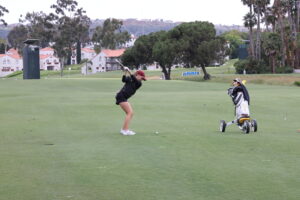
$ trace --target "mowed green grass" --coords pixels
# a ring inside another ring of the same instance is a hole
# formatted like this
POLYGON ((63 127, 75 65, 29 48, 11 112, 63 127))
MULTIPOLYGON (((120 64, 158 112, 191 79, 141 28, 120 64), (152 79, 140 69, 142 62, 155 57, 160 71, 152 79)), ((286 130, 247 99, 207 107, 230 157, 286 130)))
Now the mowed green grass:
POLYGON ((119 132, 124 118, 124 112, 115 104, 114 95, 122 85, 120 79, 76 79, 14 80, 0 80, 0 200, 11 200, 142 200, 254 200, 279 199, 298 200, 300 196, 300 133, 299 106, 300 92, 298 87, 274 86, 249 84, 248 89, 251 95, 251 114, 259 122, 258 133, 244 134, 235 126, 229 127, 225 133, 219 133, 219 119, 233 120, 233 105, 226 91, 230 84, 206 82, 174 81, 147 81, 130 101, 136 113, 130 127, 138 134, 134 136, 121 136, 119 132))

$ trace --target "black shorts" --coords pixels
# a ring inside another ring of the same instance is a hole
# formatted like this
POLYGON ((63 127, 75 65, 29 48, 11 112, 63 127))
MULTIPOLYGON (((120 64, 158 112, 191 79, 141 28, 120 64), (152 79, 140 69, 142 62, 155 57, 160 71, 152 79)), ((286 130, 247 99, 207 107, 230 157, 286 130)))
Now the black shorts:
POLYGON ((125 98, 123 94, 119 93, 117 93, 115 99, 116 97, 116 104, 119 105, 119 103, 123 102, 127 102, 127 98, 125 98))

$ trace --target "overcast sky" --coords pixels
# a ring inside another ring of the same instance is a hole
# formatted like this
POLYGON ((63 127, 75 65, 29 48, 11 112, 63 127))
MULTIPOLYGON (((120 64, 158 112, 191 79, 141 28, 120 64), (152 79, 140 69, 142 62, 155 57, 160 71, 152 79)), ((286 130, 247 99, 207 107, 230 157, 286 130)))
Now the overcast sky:
MULTIPOLYGON (((112 18, 125 19, 129 18, 144 19, 159 19, 185 22, 198 20, 201 21, 208 21, 215 24, 232 25, 243 25, 242 18, 248 12, 248 8, 241 3, 241 0, 77 0, 79 7, 83 7, 87 11, 87 15, 92 19, 101 19, 112 18)), ((42 11, 48 13, 51 11, 50 6, 56 2, 56 0, 1 0, 0 5, 5 7, 10 11, 3 18, 8 24, 17 23, 20 15, 24 15, 28 12, 36 11, 34 12, 42 11)))

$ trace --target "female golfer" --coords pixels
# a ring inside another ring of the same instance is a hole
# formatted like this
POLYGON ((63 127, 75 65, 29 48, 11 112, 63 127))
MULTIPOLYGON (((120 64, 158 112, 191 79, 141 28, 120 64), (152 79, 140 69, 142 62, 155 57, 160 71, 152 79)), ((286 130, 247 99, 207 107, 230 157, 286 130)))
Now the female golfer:
POLYGON ((249 109, 250 101, 250 97, 248 91, 243 83, 240 79, 237 78, 233 80, 233 87, 228 90, 228 94, 232 97, 233 102, 235 106, 235 109, 236 119, 238 119, 242 117, 249 117, 250 115, 249 109))
POLYGON ((124 67, 124 71, 125 73, 122 78, 122 82, 124 82, 125 83, 121 90, 116 94, 116 104, 121 106, 120 107, 125 111, 126 115, 123 126, 120 132, 123 135, 135 135, 136 133, 130 130, 129 129, 129 124, 133 116, 133 110, 129 102, 126 101, 131 97, 131 96, 135 94, 136 90, 138 90, 142 85, 142 80, 146 81, 145 73, 143 71, 139 70, 134 73, 134 75, 132 75, 128 67, 124 67))

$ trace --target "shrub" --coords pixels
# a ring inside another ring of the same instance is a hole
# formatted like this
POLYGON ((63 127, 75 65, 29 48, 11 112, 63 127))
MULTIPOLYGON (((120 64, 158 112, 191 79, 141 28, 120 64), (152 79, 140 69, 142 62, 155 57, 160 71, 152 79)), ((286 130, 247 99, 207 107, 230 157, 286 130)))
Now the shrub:
POLYGON ((6 76, 6 78, 10 78, 18 76, 24 73, 22 72, 24 71, 17 71, 13 73, 6 76))
POLYGON ((276 73, 282 73, 280 74, 287 73, 293 73, 294 70, 293 67, 287 66, 283 67, 280 67, 276 68, 276 73))
POLYGON ((234 64, 236 71, 237 74, 243 74, 244 70, 245 70, 247 74, 256 74, 265 73, 269 72, 268 69, 267 65, 262 61, 258 61, 251 59, 246 59, 244 60, 240 60, 234 64))
POLYGON ((300 87, 300 81, 295 81, 294 83, 295 85, 300 87))

